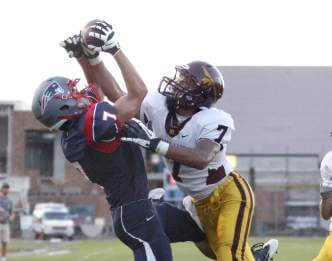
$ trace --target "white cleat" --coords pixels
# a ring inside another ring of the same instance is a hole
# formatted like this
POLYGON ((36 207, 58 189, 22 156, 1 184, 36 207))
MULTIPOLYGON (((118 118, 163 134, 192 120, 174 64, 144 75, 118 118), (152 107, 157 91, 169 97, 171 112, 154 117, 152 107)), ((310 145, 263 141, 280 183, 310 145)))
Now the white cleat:
POLYGON ((251 249, 256 261, 269 261, 273 260, 273 258, 277 253, 278 247, 279 245, 278 240, 274 239, 270 239, 265 243, 258 243, 254 245, 251 249))
POLYGON ((266 242, 263 246, 264 250, 266 248, 268 248, 268 255, 266 259, 266 261, 269 261, 273 259, 273 258, 277 253, 278 248, 279 244, 278 240, 276 239, 270 239, 270 240, 266 242))

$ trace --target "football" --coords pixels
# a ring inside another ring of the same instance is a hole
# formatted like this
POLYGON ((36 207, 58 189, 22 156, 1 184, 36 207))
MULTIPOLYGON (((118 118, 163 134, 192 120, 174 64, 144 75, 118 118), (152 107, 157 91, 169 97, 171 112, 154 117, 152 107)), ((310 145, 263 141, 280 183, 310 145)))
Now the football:
POLYGON ((103 22, 103 21, 99 19, 95 19, 93 20, 92 20, 85 25, 81 31, 81 40, 83 44, 88 45, 93 45, 99 47, 100 47, 103 45, 103 41, 100 40, 94 37, 92 37, 88 34, 91 32, 103 34, 104 33, 100 30, 96 28, 89 28, 97 22, 103 22))

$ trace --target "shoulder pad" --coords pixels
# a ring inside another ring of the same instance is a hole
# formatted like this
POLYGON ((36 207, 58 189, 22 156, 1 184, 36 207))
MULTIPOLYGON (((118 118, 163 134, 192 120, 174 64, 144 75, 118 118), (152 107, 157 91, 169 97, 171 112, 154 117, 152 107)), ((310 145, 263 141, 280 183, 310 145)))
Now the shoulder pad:
POLYGON ((199 112, 194 115, 199 124, 203 127, 207 125, 214 124, 214 123, 221 124, 225 126, 234 130, 235 129, 234 124, 233 118, 232 118, 231 114, 228 113, 222 110, 215 108, 205 108, 199 112))

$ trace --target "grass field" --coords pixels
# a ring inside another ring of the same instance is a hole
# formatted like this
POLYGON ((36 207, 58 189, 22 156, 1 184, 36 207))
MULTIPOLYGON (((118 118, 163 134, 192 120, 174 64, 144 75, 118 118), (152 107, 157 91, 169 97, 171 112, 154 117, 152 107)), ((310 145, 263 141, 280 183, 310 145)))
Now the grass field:
MULTIPOLYGON (((133 257, 130 250, 118 240, 87 240, 56 243, 44 242, 14 241, 10 243, 10 255, 8 259, 10 261, 64 261, 132 261, 133 257)), ((274 261, 311 261, 318 253, 324 241, 324 238, 302 238, 284 237, 278 238, 280 243, 279 252, 274 261)), ((209 260, 201 255, 192 243, 178 243, 172 245, 174 260, 179 260, 183 261, 188 260, 192 261, 209 260)), ((250 241, 253 243, 267 240, 264 238, 255 238, 250 241)))

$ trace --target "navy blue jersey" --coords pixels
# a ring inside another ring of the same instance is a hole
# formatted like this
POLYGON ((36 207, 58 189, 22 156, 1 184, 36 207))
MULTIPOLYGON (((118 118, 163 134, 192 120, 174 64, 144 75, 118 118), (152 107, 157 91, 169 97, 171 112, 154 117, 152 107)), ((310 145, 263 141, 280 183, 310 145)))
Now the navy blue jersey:
POLYGON ((62 148, 67 159, 71 162, 78 162, 87 177, 90 181, 103 187, 107 196, 107 199, 112 208, 117 207, 132 201, 147 198, 147 178, 145 170, 144 162, 140 148, 136 145, 131 143, 121 143, 121 135, 130 136, 130 129, 126 125, 122 126, 118 120, 116 108, 107 102, 100 102, 91 106, 88 111, 75 121, 68 131, 64 131, 62 137, 62 148))

